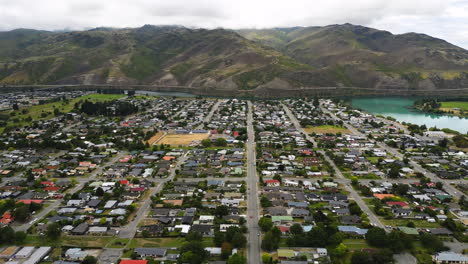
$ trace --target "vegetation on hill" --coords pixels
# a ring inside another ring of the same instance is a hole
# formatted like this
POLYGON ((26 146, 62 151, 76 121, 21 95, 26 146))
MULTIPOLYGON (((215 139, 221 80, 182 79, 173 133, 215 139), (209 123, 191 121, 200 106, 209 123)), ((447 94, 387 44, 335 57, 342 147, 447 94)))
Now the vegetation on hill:
POLYGON ((286 89, 293 87, 315 87, 346 86, 388 88, 435 89, 468 87, 468 51, 441 40, 425 35, 412 33, 399 35, 366 27, 345 24, 322 27, 303 27, 254 30, 189 29, 175 26, 156 26, 146 25, 140 28, 112 29, 101 28, 85 31, 65 32, 61 33, 22 29, 0 33, 0 84, 155 84, 173 86, 208 87, 231 90, 250 90, 265 86, 286 89))

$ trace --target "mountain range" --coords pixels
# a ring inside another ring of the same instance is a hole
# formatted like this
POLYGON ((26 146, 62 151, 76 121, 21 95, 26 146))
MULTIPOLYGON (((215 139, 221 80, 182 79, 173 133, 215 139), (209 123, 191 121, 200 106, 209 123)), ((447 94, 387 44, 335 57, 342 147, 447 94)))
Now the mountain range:
POLYGON ((134 85, 141 84, 171 86, 212 88, 221 91, 247 91, 267 89, 310 89, 316 87, 359 87, 377 89, 441 90, 468 87, 468 51, 442 40, 423 34, 411 33, 396 35, 389 32, 351 24, 305 27, 230 30, 224 29, 195 29, 178 26, 156 26, 148 25, 138 28, 98 28, 84 31, 54 32, 26 29, 19 29, 0 33, 0 84, 85 84, 134 85))

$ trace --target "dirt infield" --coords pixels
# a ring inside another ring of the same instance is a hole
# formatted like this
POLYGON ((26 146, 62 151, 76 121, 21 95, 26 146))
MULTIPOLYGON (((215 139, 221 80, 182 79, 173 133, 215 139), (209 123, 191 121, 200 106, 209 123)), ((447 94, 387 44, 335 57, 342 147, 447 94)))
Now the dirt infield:
POLYGON ((200 141, 209 137, 209 133, 204 133, 202 134, 168 134, 156 143, 159 144, 163 144, 176 146, 183 145, 189 145, 191 142, 196 141, 200 141))
POLYGON ((147 141, 149 145, 153 145, 156 142, 163 136, 164 136, 164 132, 160 131, 158 132, 147 141))
POLYGON ((305 132, 309 134, 312 133, 324 134, 329 133, 335 134, 337 133, 341 133, 345 134, 350 132, 345 128, 340 127, 336 126, 326 125, 322 125, 324 126, 312 126, 305 128, 304 127, 305 132))

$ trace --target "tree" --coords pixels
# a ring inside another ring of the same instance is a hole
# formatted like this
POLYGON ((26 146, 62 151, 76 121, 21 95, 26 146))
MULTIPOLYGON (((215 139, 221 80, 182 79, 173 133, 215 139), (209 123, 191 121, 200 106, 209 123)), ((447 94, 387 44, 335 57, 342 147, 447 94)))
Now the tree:
POLYGON ((18 206, 13 213, 15 219, 21 222, 22 222, 26 221, 29 217, 30 216, 30 212, 28 206, 24 204, 18 206))
POLYGON ((237 254, 234 254, 228 259, 227 264, 246 264, 246 258, 236 253, 237 254))
POLYGON ((202 241, 190 241, 192 242, 185 243, 180 249, 181 261, 182 263, 199 264, 203 263, 208 257, 208 253, 204 248, 201 242, 202 241))
POLYGON ((17 244, 21 244, 25 239, 27 235, 26 233, 22 231, 19 231, 15 233, 14 237, 15 241, 17 244))
POLYGON ((263 239, 261 244, 261 248, 266 251, 272 251, 278 248, 278 242, 277 244, 274 238, 273 239, 273 235, 271 232, 267 232, 263 239))
POLYGON ((222 146, 220 147, 225 146, 227 145, 227 142, 225 138, 217 138, 215 141, 215 145, 217 146, 222 146))
POLYGON ((200 233, 195 231, 190 231, 192 232, 189 232, 185 238, 188 241, 202 241, 203 237, 200 233))
POLYGON ((362 214, 362 211, 358 204, 354 202, 353 202, 349 204, 349 209, 351 214, 354 215, 358 215, 358 216, 362 214))
POLYGON ((267 253, 263 253, 261 257, 262 258, 262 262, 265 264, 270 264, 272 262, 272 258, 270 254, 267 253))
POLYGON ((381 228, 377 227, 372 227, 374 228, 369 229, 365 236, 366 240, 369 244, 369 245, 377 247, 385 247, 387 243, 387 236, 385 230, 381 228))
POLYGON ((95 264, 97 263, 97 259, 93 256, 87 255, 89 256, 86 256, 83 260, 82 264, 95 264))
POLYGON ((211 146, 212 144, 211 145, 211 140, 209 139, 203 139, 201 142, 202 146, 206 148, 211 146))
POLYGON ((296 223, 297 224, 293 224, 290 229, 290 232, 293 234, 298 235, 303 233, 303 229, 301 225, 296 223))
POLYGON ((268 232, 273 226, 273 224, 271 218, 263 217, 262 216, 259 220, 258 224, 262 231, 264 232, 268 232))
POLYGON ((46 233, 47 237, 51 238, 52 239, 56 239, 60 237, 61 233, 61 227, 58 223, 54 222, 56 223, 52 223, 47 226, 47 229, 46 233))
POLYGON ((399 174, 400 172, 400 167, 398 166, 394 166, 392 167, 391 168, 389 172, 388 175, 390 178, 397 178, 401 175, 399 174))
POLYGON ((95 192, 95 195, 100 197, 104 195, 104 190, 100 187, 98 187, 95 192))
POLYGON ((336 248, 332 250, 332 255, 335 256, 340 257, 344 256, 347 252, 348 251, 348 247, 345 244, 341 243, 336 247, 336 248))
POLYGON ((232 251, 232 245, 228 242, 223 242, 221 248, 221 257, 224 259, 226 259, 231 255, 232 251))
POLYGON ((438 252, 444 250, 444 246, 442 241, 436 236, 431 234, 425 233, 424 233, 420 235, 420 240, 423 246, 428 249, 432 252, 438 252))
POLYGON ((242 248, 246 246, 247 240, 243 233, 238 232, 236 233, 235 233, 231 241, 233 246, 236 248, 242 248))
POLYGON ((372 260, 371 260, 370 256, 367 252, 363 251, 355 251, 352 256, 351 259, 351 264, 373 264, 372 260))
POLYGON ((217 206, 215 210, 215 215, 220 218, 222 218, 224 216, 228 215, 229 211, 228 212, 228 207, 224 205, 219 205, 221 206, 217 206))

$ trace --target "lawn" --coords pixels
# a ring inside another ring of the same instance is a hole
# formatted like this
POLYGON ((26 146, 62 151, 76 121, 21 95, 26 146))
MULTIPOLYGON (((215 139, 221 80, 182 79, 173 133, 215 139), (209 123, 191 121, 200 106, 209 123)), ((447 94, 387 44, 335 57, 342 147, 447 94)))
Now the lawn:
POLYGON ((365 240, 363 239, 346 239, 342 242, 348 247, 349 250, 360 250, 366 248, 374 248, 370 246, 369 246, 365 240))
MULTIPOLYGON (((126 95, 118 94, 92 94, 83 96, 71 99, 72 100, 59 101, 51 103, 46 104, 23 107, 18 110, 3 111, 0 114, 5 115, 11 116, 7 123, 7 126, 21 127, 32 123, 26 120, 29 116, 32 120, 45 120, 54 117, 54 109, 58 109, 61 113, 67 113, 72 111, 76 102, 83 100, 87 100, 95 102, 100 101, 105 101, 118 99, 123 97, 126 95)), ((0 128, 0 133, 3 132, 3 128, 0 128)))
POLYGON ((174 146, 184 145, 188 145, 194 141, 200 141, 209 137, 209 133, 205 133, 201 134, 197 133, 198 134, 168 134, 156 143, 159 144, 164 144, 174 146))
POLYGON ((441 226, 437 222, 435 223, 431 223, 424 220, 417 220, 397 219, 388 219, 380 218, 380 219, 384 225, 389 225, 395 227, 402 226, 406 226, 409 222, 413 222, 414 223, 416 228, 440 228, 441 226))
MULTIPOLYGON (((128 248, 147 247, 159 247, 174 248, 178 248, 182 246, 186 241, 184 238, 178 237, 162 237, 158 238, 133 238, 128 245, 128 248)), ((203 246, 206 247, 212 247, 214 246, 213 242, 211 238, 203 238, 203 246)))
POLYGON ((25 240, 23 244, 27 246, 50 246, 54 247, 63 246, 73 247, 96 248, 105 247, 108 243, 114 239, 114 237, 87 236, 63 236, 59 239, 49 239, 43 236, 36 236, 28 235, 25 240))
POLYGON ((449 109, 455 108, 459 108, 463 110, 468 110, 468 100, 467 102, 461 101, 452 101, 448 102, 441 102, 441 108, 451 108, 449 109))
POLYGON ((349 131, 345 128, 339 126, 327 125, 323 125, 321 126, 308 126, 305 128, 304 129, 307 134, 314 133, 324 134, 329 133, 335 134, 338 133, 349 133, 349 131))

